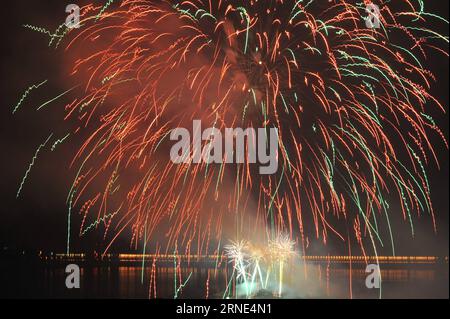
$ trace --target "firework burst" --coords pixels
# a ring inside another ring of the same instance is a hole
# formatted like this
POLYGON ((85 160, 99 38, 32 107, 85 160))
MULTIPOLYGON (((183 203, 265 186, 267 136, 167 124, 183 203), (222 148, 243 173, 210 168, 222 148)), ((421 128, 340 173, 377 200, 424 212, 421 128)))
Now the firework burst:
MULTIPOLYGON (((168 247, 185 247, 187 253, 209 251, 213 240, 220 241, 223 232, 265 232, 266 239, 279 238, 271 245, 285 258, 292 250, 291 238, 297 238, 304 253, 311 240, 356 240, 364 251, 364 238, 369 240, 374 251, 382 239, 379 228, 380 219, 389 226, 393 254, 395 250, 388 199, 399 200, 402 217, 410 223, 413 235, 415 215, 428 211, 436 227, 426 168, 432 161, 439 163, 429 136, 438 134, 447 148, 446 138, 429 114, 432 108, 446 110, 430 92, 435 76, 425 67, 429 57, 438 55, 447 60, 448 37, 429 28, 430 21, 448 23, 445 19, 425 11, 423 1, 374 2, 380 6, 381 29, 368 29, 363 18, 366 14, 365 4, 346 1, 295 1, 291 0, 241 1, 160 1, 124 0, 114 5, 110 2, 104 6, 90 5, 82 8, 81 28, 77 31, 61 27, 51 37, 50 46, 64 46, 73 67, 69 75, 80 84, 72 90, 80 95, 66 106, 66 121, 78 124, 71 136, 85 136, 72 161, 76 174, 68 196, 69 212, 79 207, 82 220, 79 234, 104 225, 107 250, 123 231, 131 229, 131 246, 154 238, 168 247), (169 134, 175 127, 186 127, 193 119, 200 119, 218 129, 229 127, 278 128, 280 149, 278 156, 281 167, 276 175, 262 177, 250 164, 197 165, 191 164, 176 165, 168 160, 169 134), (346 236, 339 224, 355 229, 354 237, 346 236), (95 219, 91 226, 84 225, 89 218, 95 219), (287 232, 289 237, 276 237, 287 232)), ((228 251, 234 260, 241 260, 240 244, 228 251)), ((245 265, 240 265, 243 279, 247 280, 245 265)))

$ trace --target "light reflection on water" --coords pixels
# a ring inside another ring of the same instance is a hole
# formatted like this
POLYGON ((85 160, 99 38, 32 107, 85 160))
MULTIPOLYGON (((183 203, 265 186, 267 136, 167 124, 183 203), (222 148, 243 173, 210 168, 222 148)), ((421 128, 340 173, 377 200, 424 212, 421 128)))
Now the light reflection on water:
MULTIPOLYGON (((190 277, 185 286, 178 293, 178 298, 222 298, 231 274, 230 269, 198 268, 182 268, 177 270, 177 280, 175 283, 175 272, 173 267, 158 267, 155 274, 156 280, 155 288, 151 267, 145 267, 142 273, 142 267, 136 266, 119 266, 115 267, 101 266, 94 266, 81 268, 81 289, 69 290, 65 287, 65 275, 63 267, 52 267, 46 266, 19 278, 10 292, 9 297, 54 298, 137 298, 141 299, 153 297, 156 289, 156 297, 169 299, 174 298, 175 290, 190 277)), ((307 268, 286 273, 283 287, 284 297, 289 298, 361 298, 379 298, 379 289, 368 289, 365 285, 366 274, 363 267, 353 267, 351 271, 344 265, 316 265, 307 265, 307 268)), ((382 265, 382 276, 383 280, 382 293, 382 298, 449 298, 448 273, 448 264, 446 265, 382 265)), ((13 282, 11 278, 10 288, 13 282)))

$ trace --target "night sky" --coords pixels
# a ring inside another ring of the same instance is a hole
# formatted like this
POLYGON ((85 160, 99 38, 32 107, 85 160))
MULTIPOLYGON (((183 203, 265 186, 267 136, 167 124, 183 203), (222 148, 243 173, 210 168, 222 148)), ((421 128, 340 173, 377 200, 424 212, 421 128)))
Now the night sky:
MULTIPOLYGON (((30 31, 22 27, 23 24, 44 26, 53 31, 66 17, 64 1, 30 1, 18 0, 2 3, 1 38, 1 135, 1 171, 0 190, 1 194, 0 229, 0 247, 5 246, 20 250, 31 250, 64 251, 66 242, 67 207, 65 202, 73 173, 68 167, 75 142, 63 144, 54 152, 42 152, 36 165, 31 172, 20 198, 16 199, 17 189, 38 145, 53 132, 59 137, 66 131, 67 123, 62 123, 60 119, 64 117, 65 100, 57 101, 44 110, 37 112, 36 108, 49 99, 70 88, 70 83, 63 81, 68 68, 60 68, 63 63, 63 50, 49 49, 46 35, 30 31), (50 80, 46 86, 31 93, 17 114, 12 115, 12 110, 23 93, 31 85, 46 80, 50 80)), ((393 224, 398 255, 448 255, 449 243, 449 159, 448 152, 437 136, 433 136, 431 142, 436 145, 437 155, 441 162, 440 171, 433 163, 427 168, 432 186, 432 197, 437 217, 438 233, 434 234, 430 217, 425 213, 419 218, 415 217, 416 237, 412 239, 408 222, 401 220, 401 212, 394 212, 399 203, 391 203, 392 215, 396 215, 393 224)), ((431 56, 427 64, 437 77, 431 93, 439 99, 448 110, 449 62, 441 57, 435 61, 431 56)), ((102 231, 92 233, 83 240, 75 238, 73 242, 73 249, 79 251, 91 250, 102 247, 102 231)), ((438 12, 448 19, 449 2, 440 0, 426 1, 427 11, 438 12)), ((448 139, 448 115, 443 115, 436 110, 434 117, 448 139)), ((123 251, 128 250, 129 239, 125 233, 112 250, 123 251)), ((440 30, 442 34, 447 34, 449 30, 440 30)))

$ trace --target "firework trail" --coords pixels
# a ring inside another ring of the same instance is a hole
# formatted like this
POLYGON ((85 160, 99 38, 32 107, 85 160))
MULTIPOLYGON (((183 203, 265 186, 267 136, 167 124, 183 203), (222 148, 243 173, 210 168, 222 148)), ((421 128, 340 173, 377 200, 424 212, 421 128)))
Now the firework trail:
POLYGON ((288 237, 281 234, 274 240, 269 242, 269 248, 271 253, 271 257, 279 264, 279 269, 278 286, 279 284, 278 292, 278 296, 282 297, 283 287, 283 283, 284 265, 288 259, 295 255, 295 251, 294 249, 295 243, 288 237))
MULTIPOLYGON (((246 256, 247 256, 247 251, 248 246, 246 241, 241 241, 239 242, 233 242, 225 247, 225 250, 229 258, 231 263, 233 263, 233 272, 237 272, 236 276, 237 280, 241 280, 243 283, 246 291, 246 295, 249 296, 250 294, 249 288, 248 281, 249 274, 247 269, 249 267, 246 256)), ((233 276, 230 277, 233 278, 233 276)))
POLYGON ((76 173, 68 198, 69 211, 78 207, 84 220, 91 217, 95 228, 104 224, 107 251, 121 233, 131 229, 131 247, 153 238, 171 249, 183 246, 186 253, 207 251, 213 248, 225 232, 241 238, 244 233, 265 232, 266 240, 277 240, 279 234, 288 233, 287 244, 296 239, 303 253, 311 240, 360 242, 362 252, 384 244, 379 224, 388 224, 391 250, 395 254, 394 236, 390 224, 391 218, 402 218, 410 224, 414 236, 414 219, 424 211, 430 213, 436 230, 435 218, 426 167, 439 162, 430 135, 441 136, 443 146, 448 147, 446 138, 430 115, 432 109, 447 110, 429 91, 436 77, 425 67, 430 57, 448 59, 448 37, 428 28, 433 23, 449 24, 445 19, 427 11, 422 1, 374 1, 381 9, 381 29, 370 29, 365 24, 366 4, 340 0, 324 1, 265 0, 243 1, 209 0, 165 1, 123 0, 82 7, 82 28, 71 30, 60 28, 54 34, 66 48, 70 77, 80 85, 66 92, 79 94, 66 108, 66 121, 79 124, 71 136, 87 136, 74 155, 71 165, 76 173), (176 127, 189 127, 193 119, 201 119, 208 127, 261 127, 278 129, 280 149, 278 157, 282 168, 275 175, 261 176, 251 164, 173 164, 169 159, 169 134, 176 127), (391 214, 388 200, 400 201, 401 213, 391 214), (342 224, 355 233, 348 237, 342 229, 342 224))
POLYGON ((24 93, 21 98, 16 105, 12 113, 15 114, 20 107, 23 103, 27 97, 33 90, 37 89, 42 86, 48 81, 46 80, 38 84, 35 84, 29 87, 24 93))
POLYGON ((53 133, 41 144, 40 144, 38 148, 37 148, 29 166, 25 173, 25 175, 23 177, 16 195, 16 198, 19 198, 25 183, 28 178, 31 171, 35 164, 39 154, 42 150, 42 149, 46 147, 47 144, 53 135, 53 133))

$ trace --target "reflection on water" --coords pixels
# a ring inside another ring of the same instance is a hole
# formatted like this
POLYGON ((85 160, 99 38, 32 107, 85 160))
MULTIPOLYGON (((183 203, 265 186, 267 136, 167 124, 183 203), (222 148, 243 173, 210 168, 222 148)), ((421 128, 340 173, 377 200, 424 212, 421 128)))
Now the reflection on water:
MULTIPOLYGON (((230 280, 231 270, 227 268, 221 269, 198 267, 194 268, 148 267, 127 266, 88 266, 81 268, 81 289, 68 290, 65 286, 65 274, 63 266, 46 266, 38 265, 30 268, 22 265, 17 267, 3 267, 0 279, 0 297, 51 298, 150 298, 172 298, 176 295, 180 298, 222 298, 230 280)), ((361 265, 354 265, 350 271, 348 265, 334 264, 310 264, 305 267, 289 271, 285 275, 283 290, 286 298, 350 298, 379 298, 379 290, 365 288, 366 275, 365 270, 361 265)), ((449 298, 448 264, 440 265, 382 265, 382 298, 449 298)), ((232 280, 232 289, 236 288, 232 280)))

